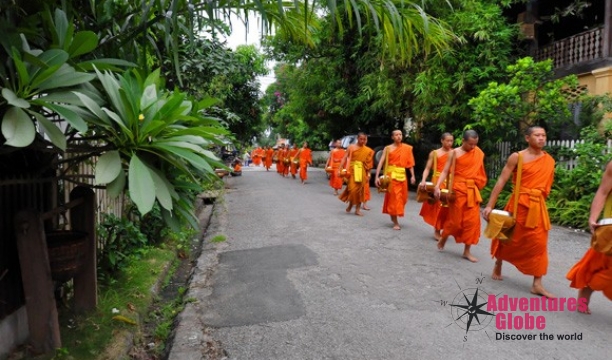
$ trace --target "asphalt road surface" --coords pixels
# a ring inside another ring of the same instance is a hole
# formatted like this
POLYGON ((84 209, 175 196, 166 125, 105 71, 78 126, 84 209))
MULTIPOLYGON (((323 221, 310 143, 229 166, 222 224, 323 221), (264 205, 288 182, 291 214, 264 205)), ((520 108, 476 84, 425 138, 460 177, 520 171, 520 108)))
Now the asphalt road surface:
POLYGON ((227 179, 228 189, 224 199, 228 217, 224 225, 226 243, 217 253, 218 263, 212 271, 210 285, 197 316, 201 322, 213 328, 212 336, 219 341, 231 359, 551 359, 608 359, 612 329, 612 304, 600 293, 595 293, 591 302, 592 316, 581 314, 566 309, 576 294, 564 276, 589 246, 589 234, 558 227, 551 230, 549 238, 550 265, 543 284, 560 299, 556 304, 565 308, 561 311, 543 311, 541 299, 529 293, 532 278, 518 272, 511 264, 503 263, 504 281, 494 281, 489 277, 494 263, 489 254, 490 241, 483 236, 473 252, 480 262, 471 263, 461 257, 463 246, 449 239, 443 253, 437 250, 432 230, 418 215, 420 208, 412 192, 404 217, 400 219, 402 231, 395 231, 388 216, 381 213, 383 196, 372 189, 371 209, 361 217, 345 213, 346 205, 335 197, 322 169, 310 169, 307 184, 258 168, 245 168, 242 177, 227 179), (510 308, 526 302, 531 308, 510 308), (486 310, 494 315, 478 313, 486 310))

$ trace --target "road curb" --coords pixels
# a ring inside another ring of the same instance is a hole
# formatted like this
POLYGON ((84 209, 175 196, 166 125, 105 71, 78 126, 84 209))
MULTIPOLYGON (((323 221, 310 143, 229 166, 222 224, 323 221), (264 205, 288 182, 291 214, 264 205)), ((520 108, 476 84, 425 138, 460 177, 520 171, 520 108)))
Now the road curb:
POLYGON ((219 194, 211 209, 207 212, 205 207, 198 217, 202 231, 201 250, 196 260, 190 276, 188 288, 184 298, 185 306, 183 311, 177 316, 167 359, 172 360, 226 359, 224 352, 218 343, 211 337, 211 331, 201 319, 201 315, 205 310, 207 303, 206 298, 212 294, 211 276, 218 264, 218 251, 227 245, 223 243, 217 243, 210 241, 216 236, 225 234, 228 218, 228 210, 222 194, 219 194))

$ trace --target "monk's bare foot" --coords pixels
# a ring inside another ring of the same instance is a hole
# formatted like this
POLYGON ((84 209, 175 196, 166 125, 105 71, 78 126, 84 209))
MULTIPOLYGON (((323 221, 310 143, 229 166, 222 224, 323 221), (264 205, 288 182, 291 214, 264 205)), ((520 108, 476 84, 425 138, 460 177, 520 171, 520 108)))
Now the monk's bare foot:
POLYGON ((502 266, 502 262, 500 261, 496 261, 494 267, 493 272, 491 278, 494 280, 503 280, 502 273, 501 275, 502 266))
POLYGON ((577 311, 585 314, 590 315, 591 311, 589 307, 590 300, 591 294, 592 296, 593 291, 590 287, 586 287, 578 291, 578 304, 577 311), (581 304, 581 300, 579 300, 583 298, 586 300, 586 308, 581 304))
POLYGON ((463 254, 463 258, 464 258, 474 263, 479 262, 477 261, 479 260, 470 253, 468 252, 463 254))
POLYGON ((556 296, 549 292, 541 285, 533 285, 531 289, 531 293, 537 295, 544 296, 547 298, 551 299, 555 299, 557 297, 556 296))
POLYGON ((362 209, 368 211, 372 209, 364 205, 363 207, 364 208, 362 209))
POLYGON ((442 251, 444 248, 446 242, 448 238, 446 237, 442 237, 438 240, 437 245, 437 247, 439 251, 442 251))
POLYGON ((355 211, 355 215, 359 216, 363 216, 363 214, 359 211, 355 211))
POLYGON ((435 231, 434 234, 433 238, 435 239, 433 240, 439 241, 441 239, 441 235, 440 231, 435 231))
POLYGON ((352 209, 352 205, 350 205, 346 208, 346 212, 349 213, 350 213, 352 209))
POLYGON ((336 191, 335 190, 334 195, 338 195, 340 194, 336 191))
POLYGON ((393 229, 396 230, 401 230, 401 228, 399 224, 394 224, 393 229))

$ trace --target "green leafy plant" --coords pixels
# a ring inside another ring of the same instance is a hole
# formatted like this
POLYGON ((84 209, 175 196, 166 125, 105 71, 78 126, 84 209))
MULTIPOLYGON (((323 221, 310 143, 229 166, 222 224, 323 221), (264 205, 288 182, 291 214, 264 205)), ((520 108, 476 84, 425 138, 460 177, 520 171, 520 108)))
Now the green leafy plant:
POLYGON ((558 149, 554 154, 557 161, 557 166, 555 172, 555 180, 547 202, 549 210, 551 221, 556 224, 582 228, 587 228, 590 205, 601 180, 604 168, 608 161, 610 149, 607 148, 606 140, 597 130, 595 126, 587 126, 581 132, 581 138, 583 142, 575 145, 574 149, 558 149), (566 161, 571 159, 576 163, 572 169, 566 169, 566 161))
POLYGON ((7 39, 0 41, 9 50, 7 63, 0 63, 0 75, 2 79, 2 88, 0 102, 1 129, 7 145, 15 147, 26 147, 33 143, 37 134, 35 123, 43 130, 53 144, 63 151, 67 148, 66 134, 48 119, 48 115, 54 113, 71 125, 67 132, 75 130, 84 134, 88 129, 88 120, 95 120, 82 111, 80 98, 86 96, 91 99, 99 100, 99 93, 90 85, 96 74, 90 73, 94 66, 102 69, 117 68, 117 64, 130 67, 131 63, 117 59, 105 59, 78 61, 82 57, 90 53, 98 46, 98 36, 90 31, 75 32, 74 25, 68 21, 65 13, 58 9, 52 17, 49 11, 42 13, 52 41, 44 50, 31 47, 23 33, 19 36, 20 44, 13 43, 7 39))
MULTIPOLYGON (((518 60, 515 64, 507 67, 508 82, 504 83, 492 82, 477 97, 470 99, 469 104, 473 110, 473 116, 476 121, 465 127, 483 130, 490 142, 505 141, 519 142, 522 138, 522 130, 532 125, 543 125, 550 129, 556 127, 561 123, 566 122, 570 115, 569 108, 569 100, 566 95, 567 90, 575 90, 578 84, 576 76, 570 76, 560 79, 555 79, 551 60, 536 62, 530 56, 518 60)), ((549 131, 549 136, 555 136, 549 131)))
POLYGON ((163 218, 171 224, 173 209, 196 224, 193 208, 193 195, 187 190, 199 187, 199 179, 215 176, 214 167, 225 167, 208 148, 215 144, 221 144, 221 136, 226 134, 226 130, 218 126, 218 120, 201 115, 201 111, 214 104, 214 99, 207 98, 197 103, 189 101, 185 93, 164 91, 158 69, 144 78, 137 70, 118 75, 108 72, 96 72, 104 90, 102 94, 108 98, 107 106, 100 107, 85 97, 82 98, 89 111, 99 117, 95 129, 106 141, 110 150, 103 153, 97 163, 95 178, 96 184, 106 184, 110 193, 119 195, 129 185, 129 195, 142 215, 152 210, 156 201, 160 204, 163 218), (182 174, 188 181, 181 179, 182 174))
POLYGON ((97 226, 97 233, 102 245, 98 250, 97 258, 98 262, 99 274, 102 280, 110 281, 113 277, 129 263, 130 256, 141 254, 146 248, 149 242, 145 235, 141 233, 137 226, 131 221, 126 218, 120 218, 112 214, 104 214, 102 222, 97 226))

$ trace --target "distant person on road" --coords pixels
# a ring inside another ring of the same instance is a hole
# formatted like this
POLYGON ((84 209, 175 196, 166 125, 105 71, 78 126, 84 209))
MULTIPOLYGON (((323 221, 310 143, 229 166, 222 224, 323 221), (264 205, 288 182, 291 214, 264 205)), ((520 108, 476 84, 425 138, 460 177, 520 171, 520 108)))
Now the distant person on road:
POLYGON ((296 179, 297 171, 298 173, 299 164, 299 160, 298 155, 300 151, 297 146, 298 145, 294 144, 288 153, 290 173, 293 179, 296 179))
MULTIPOLYGON (((585 299, 586 305, 585 309, 578 308, 577 310, 586 314, 591 314, 591 310, 588 306, 591 297, 594 291, 602 291, 603 295, 612 301, 612 257, 596 251, 592 248, 589 248, 584 255, 570 270, 566 276, 571 282, 570 287, 578 289, 577 295, 579 304, 581 299, 585 299)), ((599 227, 598 223, 598 219, 603 209, 603 218, 612 218, 612 162, 609 162, 606 166, 600 185, 591 204, 589 222, 589 226, 592 233, 599 227)))
POLYGON ((230 173, 231 176, 241 176, 242 174, 242 167, 239 160, 235 160, 233 165, 235 165, 230 173))
MULTIPOLYGON (((450 153, 453 149, 454 137, 451 133, 446 132, 442 135, 440 140, 442 145, 440 148, 431 151, 429 155, 419 188, 424 191, 426 188, 426 184, 430 171, 432 171, 431 183, 435 185, 446 163, 450 153)), ((441 236, 441 232, 448 213, 448 207, 441 204, 437 199, 435 202, 431 203, 427 201, 423 202, 419 215, 423 217, 423 220, 434 228, 434 238, 437 242, 441 236)), ((441 184, 441 188, 446 188, 445 184, 441 184)))
POLYGON ((277 151, 277 159, 278 157, 277 166, 277 172, 282 176, 284 176, 285 168, 285 158, 286 154, 285 145, 283 142, 279 147, 277 151))
POLYGON ((345 211, 349 214, 355 205, 355 215, 362 216, 361 209, 361 205, 365 200, 365 186, 370 186, 367 182, 367 174, 373 166, 374 151, 365 145, 367 138, 366 133, 360 132, 358 136, 357 144, 350 145, 342 161, 337 175, 340 176, 340 170, 346 168, 348 175, 348 182, 346 188, 339 197, 341 201, 350 203, 345 211))
MULTIPOLYGON (((364 201, 362 205, 362 209, 367 211, 371 210, 371 208, 367 206, 367 202, 371 199, 370 182, 371 177, 371 173, 369 170, 366 175, 366 183, 364 187, 364 201)), ((367 143, 368 137, 366 137, 366 142, 364 145, 368 146, 367 145, 367 143)))
POLYGON ((403 135, 402 130, 393 130, 392 133, 393 144, 386 146, 383 155, 378 164, 375 182, 377 187, 381 186, 380 181, 381 168, 386 167, 383 171, 384 175, 389 176, 391 180, 388 188, 385 194, 382 212, 390 215, 394 230, 401 230, 397 217, 403 217, 406 203, 408 202, 408 181, 405 169, 409 169, 411 176, 410 183, 414 185, 416 181, 414 170, 415 163, 412 146, 402 143, 403 135))
MULTIPOLYGON (((520 152, 522 164, 517 214, 511 243, 502 243, 497 239, 493 239, 491 245, 491 254, 496 260, 491 279, 502 280, 502 262, 506 261, 514 265, 521 273, 533 276, 533 283, 531 289, 531 293, 551 298, 555 297, 542 286, 542 277, 547 273, 548 263, 548 235, 551 225, 546 204, 546 199, 551 189, 553 183, 555 167, 555 160, 542 149, 546 144, 546 132, 542 127, 532 126, 527 129, 525 137, 528 147, 520 152)), ((510 155, 491 193, 489 201, 483 211, 483 216, 488 222, 490 213, 494 208, 499 195, 511 176, 516 187, 519 152, 510 155)), ((515 198, 513 193, 504 209, 509 212, 513 211, 515 198)))
POLYGON ((252 158, 254 166, 259 167, 262 163, 262 156, 263 156, 262 152, 262 148, 259 146, 257 146, 252 152, 252 158))
POLYGON ((470 251, 471 246, 478 244, 481 232, 480 207, 481 199, 480 190, 487 184, 487 177, 484 166, 484 152, 477 146, 479 138, 478 133, 473 130, 466 130, 463 135, 462 146, 452 150, 443 170, 434 188, 435 199, 440 199, 441 187, 445 180, 450 176, 454 177, 451 190, 455 195, 455 200, 448 204, 449 208, 448 217, 437 246, 441 252, 444 248, 449 236, 453 236, 456 242, 464 244, 463 257, 472 262, 478 262, 477 258, 472 255, 470 251))
POLYGON ((243 156, 243 162, 244 166, 249 167, 251 155, 249 154, 248 150, 245 150, 245 152, 243 156))
POLYGON ((288 177, 291 167, 290 150, 290 146, 288 145, 282 149, 281 155, 283 166, 282 176, 284 177, 288 177))
POLYGON ((274 151, 270 145, 266 146, 264 154, 264 165, 267 172, 271 168, 273 160, 273 157, 274 151))
POLYGON ((334 190, 334 195, 338 195, 338 190, 342 189, 343 183, 343 178, 337 173, 340 169, 340 165, 345 155, 346 151, 342 147, 341 141, 339 139, 334 141, 335 146, 330 152, 329 157, 326 164, 326 169, 331 169, 330 175, 329 184, 334 190))
POLYGON ((307 170, 308 166, 312 166, 312 151, 308 147, 308 142, 303 142, 302 148, 298 151, 299 165, 299 174, 302 184, 304 185, 307 179, 307 170))

